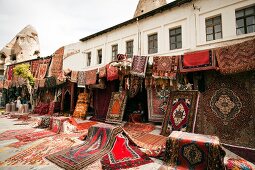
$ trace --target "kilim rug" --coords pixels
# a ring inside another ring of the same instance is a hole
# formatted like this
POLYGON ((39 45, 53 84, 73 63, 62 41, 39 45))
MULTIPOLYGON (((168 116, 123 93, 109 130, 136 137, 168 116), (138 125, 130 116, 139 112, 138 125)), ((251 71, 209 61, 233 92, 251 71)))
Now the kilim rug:
POLYGON ((30 128, 32 129, 22 129, 12 130, 8 130, 4 132, 0 133, 0 141, 7 140, 16 139, 15 137, 16 135, 20 135, 29 133, 34 132, 34 129, 30 128))
POLYGON ((138 76, 145 77, 146 69, 147 68, 148 56, 133 56, 132 66, 130 72, 130 74, 138 76))
POLYGON ((100 68, 99 69, 99 78, 107 77, 106 76, 106 67, 105 66, 100 68))
POLYGON ((56 133, 51 131, 44 130, 42 131, 34 132, 18 135, 14 136, 19 140, 25 142, 33 141, 43 138, 51 136, 56 135, 56 133))
POLYGON ((85 118, 86 113, 88 108, 88 93, 80 93, 78 96, 78 98, 75 108, 73 115, 73 117, 80 118, 85 118))
POLYGON ((70 147, 72 146, 74 142, 71 140, 64 137, 65 138, 60 138, 48 139, 43 141, 36 145, 26 149, 11 157, 4 161, 0 163, 0 166, 5 167, 3 166, 20 165, 43 165, 48 164, 44 159, 45 155, 46 156, 70 147))
POLYGON ((38 71, 38 73, 37 78, 41 79, 45 78, 46 74, 48 70, 48 64, 40 64, 38 71))
POLYGON ((112 94, 106 117, 106 122, 113 123, 120 123, 122 120, 124 112, 126 106, 127 96, 125 91, 121 92, 112 92, 112 94))
POLYGON ((205 50, 203 51, 199 51, 186 53, 180 57, 180 71, 181 73, 190 72, 200 71, 205 70, 209 70, 216 69, 216 64, 215 57, 214 53, 210 50, 205 50))
POLYGON ((78 82, 78 87, 85 87, 85 72, 83 71, 79 71, 78 74, 78 81, 77 84, 78 82))
POLYGON ((219 75, 211 76, 211 81, 206 91, 202 95, 199 106, 203 109, 199 109, 199 114, 201 114, 202 120, 200 121, 203 130, 198 132, 210 135, 217 135, 223 143, 248 147, 255 148, 255 124, 254 120, 255 114, 252 101, 252 96, 249 92, 245 83, 249 77, 246 78, 246 74, 240 74, 242 75, 230 76, 225 76, 219 75))
POLYGON ((165 161, 166 165, 170 166, 177 169, 196 169, 215 170, 217 169, 224 170, 224 163, 223 161, 225 154, 220 145, 219 139, 215 136, 210 136, 190 133, 178 131, 173 131, 167 140, 166 144, 165 161))
POLYGON ((107 124, 101 125, 98 124, 93 126, 89 129, 88 135, 84 144, 78 145, 62 151, 56 153, 48 156, 45 158, 52 162, 65 169, 80 169, 85 168, 90 164, 91 164, 101 158, 111 150, 113 146, 115 139, 116 135, 122 131, 123 130, 119 127, 115 127, 110 125, 105 125, 107 124))
POLYGON ((136 146, 130 145, 128 139, 124 136, 122 134, 118 134, 120 135, 117 135, 112 149, 108 154, 103 157, 101 162, 104 170, 112 170, 128 168, 136 167, 142 165, 153 162, 150 158, 140 151, 136 146))
POLYGON ((148 133, 154 130, 155 130, 155 126, 151 124, 141 123, 133 123, 127 122, 129 123, 125 123, 124 128, 123 126, 124 130, 129 131, 139 131, 148 132, 148 133))
POLYGON ((96 84, 97 76, 97 69, 93 69, 95 70, 85 71, 85 84, 87 85, 91 85, 96 84))
POLYGON ((109 64, 106 66, 107 72, 107 80, 110 81, 118 79, 118 68, 110 65, 109 64))
POLYGON ((49 69, 49 74, 50 78, 52 76, 56 78, 58 78, 60 74, 61 74, 63 69, 62 70, 63 66, 63 61, 64 47, 59 48, 56 52, 55 50, 55 53, 53 55, 51 63, 49 69))
POLYGON ((253 37, 253 39, 239 43, 234 45, 230 45, 228 46, 215 49, 216 56, 218 63, 220 71, 223 74, 231 74, 241 72, 243 72, 255 69, 255 52, 254 54, 255 48, 255 40, 253 37))
POLYGON ((38 76, 36 74, 39 68, 40 63, 39 60, 34 60, 32 61, 31 62, 31 72, 35 78, 36 77, 38 76))
POLYGON ((153 65, 152 76, 155 78, 163 78, 172 79, 176 79, 176 75, 178 68, 179 60, 179 56, 156 56, 158 57, 153 57, 153 65))
POLYGON ((197 105, 198 93, 198 91, 172 91, 169 99, 167 111, 166 111, 162 125, 162 129, 161 133, 162 135, 167 136, 173 131, 184 131, 191 132, 193 131, 193 127, 195 124, 195 113, 197 105))
POLYGON ((158 122, 162 122, 167 108, 168 99, 170 95, 170 89, 160 89, 152 87, 147 89, 147 93, 148 109, 148 117, 149 121, 158 122))
POLYGON ((77 83, 78 75, 78 71, 72 71, 71 73, 71 77, 70 81, 76 83, 77 83))

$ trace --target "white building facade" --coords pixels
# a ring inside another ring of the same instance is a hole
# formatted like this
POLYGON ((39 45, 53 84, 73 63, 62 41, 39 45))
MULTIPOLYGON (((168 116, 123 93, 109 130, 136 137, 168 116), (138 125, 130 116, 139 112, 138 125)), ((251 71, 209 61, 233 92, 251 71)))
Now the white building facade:
POLYGON ((169 56, 180 55, 186 52, 197 51, 206 49, 210 49, 227 45, 248 39, 255 36, 255 0, 179 0, 165 5, 161 7, 137 17, 107 29, 83 38, 79 42, 65 46, 64 63, 64 69, 79 70, 89 70, 103 66, 115 59, 116 54, 123 54, 147 56, 169 56))

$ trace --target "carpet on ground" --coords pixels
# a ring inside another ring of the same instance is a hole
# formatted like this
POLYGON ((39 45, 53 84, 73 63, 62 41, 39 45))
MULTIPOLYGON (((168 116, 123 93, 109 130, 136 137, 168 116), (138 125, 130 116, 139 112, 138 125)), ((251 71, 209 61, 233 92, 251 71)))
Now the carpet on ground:
POLYGON ((45 158, 52 162, 65 169, 80 169, 85 168, 96 161, 101 158, 110 151, 114 143, 116 135, 122 131, 122 127, 115 127, 111 125, 103 124, 96 124, 89 129, 88 135, 85 142, 83 144, 69 148, 48 156, 45 158))
POLYGON ((52 117, 51 120, 50 129, 52 132, 59 133, 63 130, 63 122, 67 121, 68 120, 70 119, 67 117, 52 117))
POLYGON ((0 141, 4 140, 8 140, 15 139, 17 138, 15 136, 29 133, 34 132, 34 129, 30 128, 32 129, 25 129, 9 130, 5 131, 1 133, 0 134, 0 141))
POLYGON ((168 107, 166 112, 165 113, 164 120, 162 124, 162 129, 161 133, 162 135, 167 136, 173 131, 184 131, 191 132, 193 131, 193 127, 195 123, 195 111, 196 111, 198 95, 198 91, 172 91, 168 102, 168 107))
POLYGON ((29 133, 18 135, 14 136, 19 140, 25 142, 33 141, 43 138, 51 136, 56 135, 56 133, 51 131, 45 130, 41 130, 43 131, 40 131, 29 133))
POLYGON ((122 169, 127 168, 131 168, 146 164, 153 162, 150 158, 139 150, 138 147, 135 146, 129 143, 128 139, 122 134, 120 134, 116 136, 116 138, 113 147, 110 152, 103 157, 101 161, 103 168, 103 169, 112 170, 122 169))

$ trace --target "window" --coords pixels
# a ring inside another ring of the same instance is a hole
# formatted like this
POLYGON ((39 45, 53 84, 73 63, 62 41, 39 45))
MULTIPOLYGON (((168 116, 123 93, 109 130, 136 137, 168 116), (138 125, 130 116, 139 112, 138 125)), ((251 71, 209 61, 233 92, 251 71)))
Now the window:
POLYGON ((96 52, 98 52, 98 64, 101 64, 102 62, 102 49, 100 49, 96 52))
POLYGON ((148 54, 151 54, 159 52, 158 51, 158 37, 156 32, 155 34, 149 35, 148 38, 148 54))
POLYGON ((221 16, 217 16, 215 17, 206 19, 206 41, 216 40, 217 39, 221 39, 222 37, 222 25, 221 16))
POLYGON ((170 50, 179 49, 183 48, 182 47, 182 34, 181 27, 177 27, 177 28, 170 29, 169 32, 170 46, 170 50))
POLYGON ((87 66, 90 66, 91 64, 91 52, 88 52, 87 55, 87 66))
POLYGON ((116 59, 118 52, 118 45, 112 45, 112 60, 116 60, 117 58, 116 59))
POLYGON ((127 41, 126 44, 126 53, 130 59, 133 55, 133 40, 129 40, 131 41, 127 41))
POLYGON ((240 10, 236 11, 236 33, 237 35, 250 33, 255 32, 255 6, 253 6, 240 10))

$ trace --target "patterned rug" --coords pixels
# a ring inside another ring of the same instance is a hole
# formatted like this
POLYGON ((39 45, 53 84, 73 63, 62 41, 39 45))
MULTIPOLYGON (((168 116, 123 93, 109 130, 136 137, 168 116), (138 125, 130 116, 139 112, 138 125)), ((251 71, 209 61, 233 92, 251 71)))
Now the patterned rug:
POLYGON ((182 169, 210 169, 214 170, 219 169, 224 169, 224 163, 223 161, 225 154, 220 145, 219 139, 215 136, 210 136, 195 134, 185 132, 177 131, 173 131, 167 140, 166 144, 165 161, 166 165, 173 167, 171 168, 182 169))
POLYGON ((36 140, 47 137, 51 136, 56 135, 56 133, 51 131, 50 131, 45 130, 41 131, 29 133, 18 135, 15 136, 17 139, 23 142, 35 141, 36 140))
POLYGON ((156 122, 162 122, 167 108, 167 104, 170 94, 170 89, 164 89, 152 88, 148 88, 147 91, 148 109, 148 117, 149 121, 156 122))
POLYGON ((99 78, 107 77, 106 76, 106 67, 105 66, 100 68, 99 69, 99 78))
POLYGON ((45 158, 63 168, 66 169, 80 169, 84 168, 90 164, 91 164, 101 158, 110 151, 113 146, 115 139, 116 135, 121 132, 121 128, 120 127, 116 127, 109 125, 105 125, 107 124, 101 125, 98 124, 93 126, 89 129, 88 136, 83 144, 76 146, 70 148, 48 156, 45 158))
POLYGON ((155 126, 153 124, 139 123, 133 123, 127 122, 129 123, 125 123, 125 125, 123 127, 124 130, 127 131, 139 131, 148 132, 148 133, 154 130, 155 130, 155 126))
POLYGON ((227 162, 225 166, 226 166, 226 170, 253 170, 252 166, 246 161, 247 160, 241 159, 229 158, 227 161, 227 162))
POLYGON ((161 134, 165 136, 167 136, 173 131, 184 131, 191 132, 193 131, 193 127, 195 124, 195 114, 197 103, 198 95, 198 91, 172 91, 169 99, 167 111, 166 111, 162 125, 162 129, 161 134))
POLYGON ((50 128, 51 131, 55 133, 60 133, 61 131, 62 129, 63 131, 63 122, 67 121, 69 118, 67 117, 52 117, 50 128))
POLYGON ((199 51, 187 53, 181 56, 180 67, 180 72, 183 73, 188 72, 192 72, 206 70, 215 70, 216 68, 216 64, 215 57, 214 53, 210 50, 206 50, 202 51, 199 51))
POLYGON ((197 132, 210 135, 217 135, 221 141, 228 144, 235 145, 244 146, 254 148, 255 146, 255 130, 254 132, 255 125, 254 118, 255 116, 252 101, 252 96, 247 89, 245 84, 246 80, 246 74, 242 74, 239 76, 228 76, 216 75, 210 78, 212 79, 206 91, 202 95, 201 101, 199 105, 200 107, 198 115, 202 115, 201 116, 200 124, 202 124, 202 130, 197 132))
POLYGON ((158 57, 153 57, 153 65, 152 76, 155 78, 163 78, 172 79, 176 79, 176 75, 178 68, 179 60, 179 56, 162 56, 158 57))
POLYGON ((16 130, 8 130, 2 133, 0 133, 0 141, 7 140, 16 139, 15 137, 16 135, 20 135, 29 133, 34 132, 34 129, 18 129, 16 130))
POLYGON ((75 108, 73 115, 73 117, 78 118, 85 118, 86 113, 88 108, 88 103, 87 105, 88 101, 87 102, 88 98, 88 93, 80 93, 78 96, 78 98, 75 108))
POLYGON ((84 89, 85 85, 85 72, 83 71, 79 71, 78 74, 78 79, 77 77, 78 81, 77 79, 78 87, 83 87, 84 89))
POLYGON ((135 97, 138 93, 142 87, 142 81, 139 77, 135 76, 131 76, 130 81, 130 86, 128 92, 128 96, 131 98, 135 97))
POLYGON ((85 84, 87 85, 91 85, 96 84, 97 76, 97 69, 93 69, 95 70, 85 71, 85 84))
POLYGON ((38 61, 40 60, 34 60, 32 61, 31 62, 31 72, 35 78, 36 76, 37 78, 36 74, 38 70, 40 62, 38 61))
POLYGON ((120 123, 122 120, 124 112, 126 106, 127 96, 125 91, 121 92, 112 92, 112 94, 108 110, 106 117, 106 122, 113 123, 120 123))
POLYGON ((58 78, 62 72, 63 65, 63 61, 64 47, 59 48, 56 52, 55 50, 55 52, 52 58, 52 59, 49 69, 49 74, 50 78, 52 76, 56 78, 58 78))
POLYGON ((118 68, 110 65, 109 64, 106 66, 107 72, 107 80, 110 81, 118 79, 118 68))
POLYGON ((130 74, 142 77, 145 77, 146 70, 148 61, 148 56, 133 56, 132 67, 131 66, 130 74))
POLYGON ((45 156, 46 156, 70 147, 72 146, 74 142, 71 140, 64 137, 62 138, 57 137, 59 138, 54 138, 45 140, 36 145, 22 151, 17 154, 16 155, 9 158, 3 162, 0 163, 1 166, 22 165, 42 165, 49 164, 43 160, 45 156))
POLYGON ((220 70, 221 74, 231 74, 236 73, 243 72, 255 69, 255 48, 254 43, 255 45, 255 40, 253 37, 253 39, 246 41, 237 44, 219 48, 215 49, 216 56, 220 70))
POLYGON ((40 64, 39 67, 37 77, 39 79, 44 79, 48 70, 48 64, 40 64))
POLYGON ((49 116, 41 116, 39 117, 35 117, 35 119, 39 119, 38 120, 34 122, 39 122, 38 126, 35 128, 40 128, 44 129, 45 128, 49 128, 50 126, 51 121, 51 117, 49 116))
POLYGON ((83 130, 88 129, 92 126, 96 124, 98 124, 98 122, 94 121, 81 122, 81 123, 76 121, 74 118, 69 118, 69 122, 77 128, 77 130, 81 130, 79 131, 83 130))
POLYGON ((140 151, 136 146, 130 145, 128 139, 124 136, 122 134, 118 134, 120 135, 117 135, 112 149, 108 154, 103 157, 101 162, 103 167, 103 169, 112 170, 113 170, 136 167, 142 165, 153 162, 150 158, 140 151))
POLYGON ((71 77, 70 81, 76 83, 77 83, 78 75, 78 71, 72 71, 71 73, 71 77))

